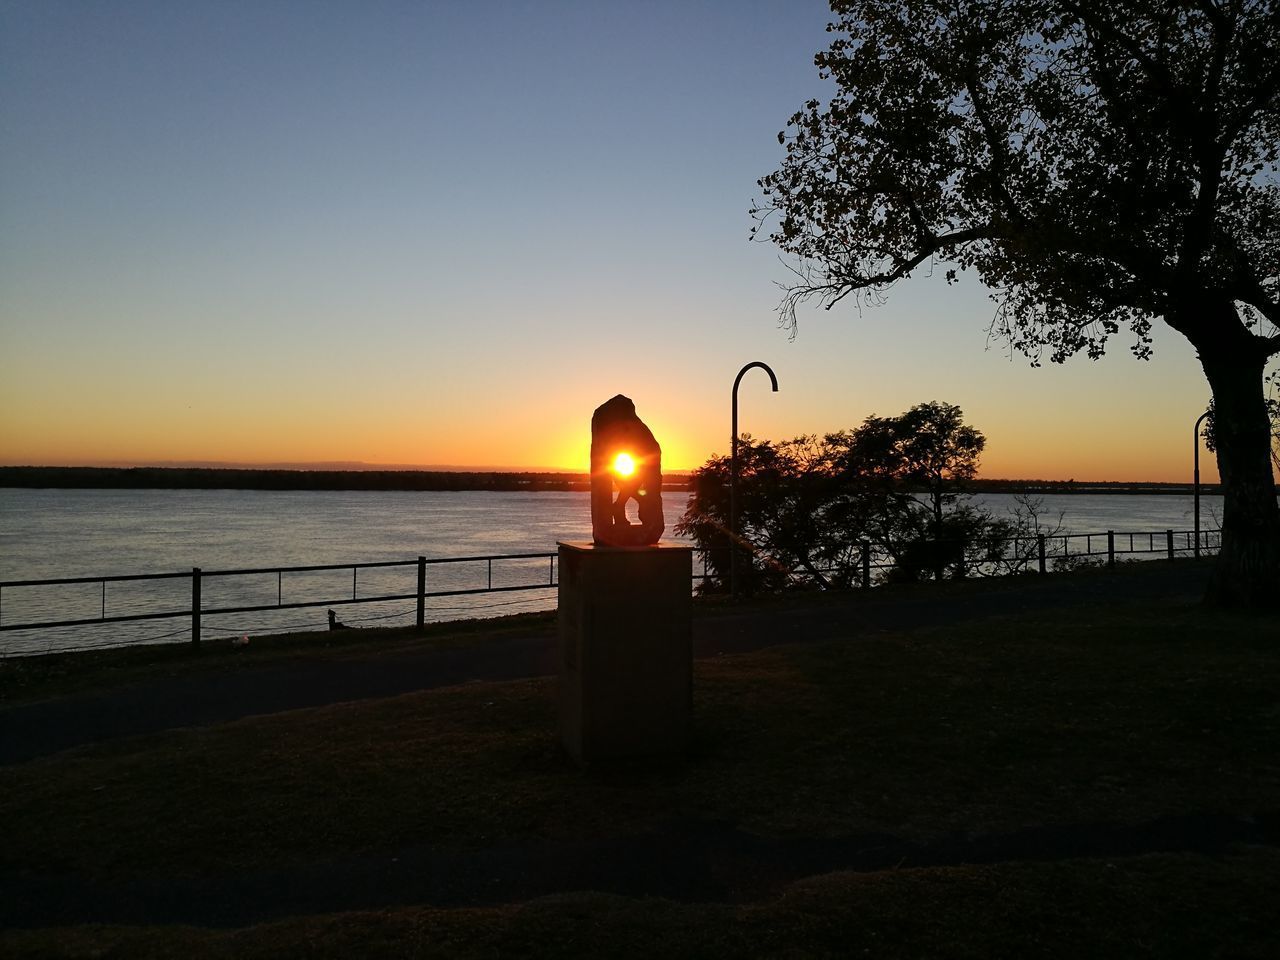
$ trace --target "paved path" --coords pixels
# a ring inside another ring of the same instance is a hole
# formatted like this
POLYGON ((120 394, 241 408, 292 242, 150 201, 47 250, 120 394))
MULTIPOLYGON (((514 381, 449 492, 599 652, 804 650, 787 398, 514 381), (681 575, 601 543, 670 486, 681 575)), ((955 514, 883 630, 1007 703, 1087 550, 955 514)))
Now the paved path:
MULTIPOLYGON (((304 660, 145 682, 0 709, 0 765, 21 762, 83 744, 182 727, 209 725, 246 717, 353 700, 384 697, 471 681, 497 681, 554 674, 554 630, 546 628, 463 647, 304 660)), ((974 582, 958 596, 917 588, 908 596, 892 590, 816 598, 812 603, 788 602, 701 611, 693 625, 695 657, 706 657, 747 651, 787 642, 860 637, 882 631, 990 618, 1026 611, 1135 599, 1195 600, 1203 591, 1209 567, 1188 563, 1148 563, 1115 576, 1100 574, 974 582)))

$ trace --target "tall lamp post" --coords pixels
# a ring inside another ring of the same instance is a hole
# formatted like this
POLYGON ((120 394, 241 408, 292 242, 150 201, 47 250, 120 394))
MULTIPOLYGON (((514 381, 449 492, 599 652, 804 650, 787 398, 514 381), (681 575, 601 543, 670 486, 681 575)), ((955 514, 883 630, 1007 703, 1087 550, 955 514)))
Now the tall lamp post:
POLYGON ((778 382, 775 374, 767 364, 758 361, 745 364, 738 373, 733 384, 732 395, 732 428, 730 478, 730 591, 733 598, 738 596, 737 582, 738 540, 736 493, 738 473, 738 387, 745 373, 756 366, 762 369, 770 376, 773 392, 778 392, 778 382))
POLYGON ((1194 528, 1194 538, 1193 557, 1200 558, 1200 475, 1199 464, 1200 432, 1202 423, 1210 416, 1210 410, 1206 410, 1196 421, 1193 431, 1193 458, 1194 470, 1193 474, 1194 528))

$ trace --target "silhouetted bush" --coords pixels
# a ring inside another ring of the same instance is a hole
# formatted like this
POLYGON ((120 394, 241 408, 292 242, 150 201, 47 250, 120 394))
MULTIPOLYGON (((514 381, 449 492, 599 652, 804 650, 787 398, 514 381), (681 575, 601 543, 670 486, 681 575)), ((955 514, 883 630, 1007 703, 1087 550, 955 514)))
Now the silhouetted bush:
MULTIPOLYGON (((906 581, 964 577, 973 572, 1016 572, 1034 559, 1035 533, 1057 533, 1041 524, 1039 502, 1023 497, 1014 516, 1001 520, 963 500, 965 485, 975 477, 986 437, 965 422, 957 406, 930 401, 893 418, 869 417, 856 429, 821 436, 804 436, 776 443, 744 435, 740 440, 738 477, 739 587, 746 592, 817 586, 823 589, 852 586, 861 579, 864 543, 887 581, 906 581), (1011 544, 1011 538, 1021 535, 1029 540, 1011 544)), ((727 589, 730 564, 730 457, 714 457, 692 474, 688 508, 675 530, 693 539, 707 567, 704 593, 727 589)))

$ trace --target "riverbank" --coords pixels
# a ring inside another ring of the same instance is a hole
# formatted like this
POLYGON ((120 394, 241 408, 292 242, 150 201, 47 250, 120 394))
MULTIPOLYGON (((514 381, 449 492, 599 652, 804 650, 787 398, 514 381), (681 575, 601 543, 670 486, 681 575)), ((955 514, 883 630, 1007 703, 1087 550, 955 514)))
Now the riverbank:
MULTIPOLYGON (((1001 956, 1267 956, 1280 933, 1270 899, 1280 877, 1280 718, 1273 709, 1280 657, 1276 620, 1202 609, 1186 562, 1009 583, 975 583, 838 604, 829 598, 701 609, 695 671, 696 749, 681 761, 573 767, 556 746, 554 681, 547 677, 495 680, 474 668, 471 681, 349 698, 351 687, 332 690, 326 702, 155 730, 54 752, 0 768, 0 810, 9 838, 0 854, 0 881, 10 893, 0 905, 0 951, 15 955, 224 956, 758 955, 1001 956)), ((279 670, 278 694, 305 683, 307 665, 334 664, 333 677, 362 662, 427 663, 433 647, 501 665, 520 640, 545 643, 551 624, 522 621, 502 636, 438 634, 422 647, 394 636, 385 650, 280 651, 275 663, 200 662, 173 677, 200 684, 209 698, 237 676, 279 670)), ((48 686, 0 715, 171 683, 122 671, 74 691, 48 686)))

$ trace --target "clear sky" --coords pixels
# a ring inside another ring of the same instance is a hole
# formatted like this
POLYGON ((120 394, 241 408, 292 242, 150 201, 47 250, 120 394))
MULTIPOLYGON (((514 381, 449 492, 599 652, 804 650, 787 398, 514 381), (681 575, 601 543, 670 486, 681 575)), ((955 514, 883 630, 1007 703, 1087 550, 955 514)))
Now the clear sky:
POLYGON ((983 476, 1134 480, 1189 480, 1193 422, 1209 398, 1192 349, 1174 333, 1158 330, 1154 361, 1135 361, 1119 338, 1107 359, 1034 369, 985 339, 993 306, 977 284, 957 289, 922 274, 895 289, 884 307, 804 313, 794 342, 776 325, 777 284, 789 275, 770 246, 747 242, 755 182, 782 158, 776 134, 806 98, 825 94, 811 57, 828 43, 826 5, 816 0, 538 0, 381 2, 0 0, 0 462, 11 464, 363 461, 374 464, 586 468, 591 410, 617 392, 629 395, 662 444, 667 469, 691 468, 728 449, 731 381, 744 362, 765 360, 779 375, 779 394, 754 370, 740 388, 741 429, 771 439, 837 430, 932 399, 957 404, 988 439, 983 476))

